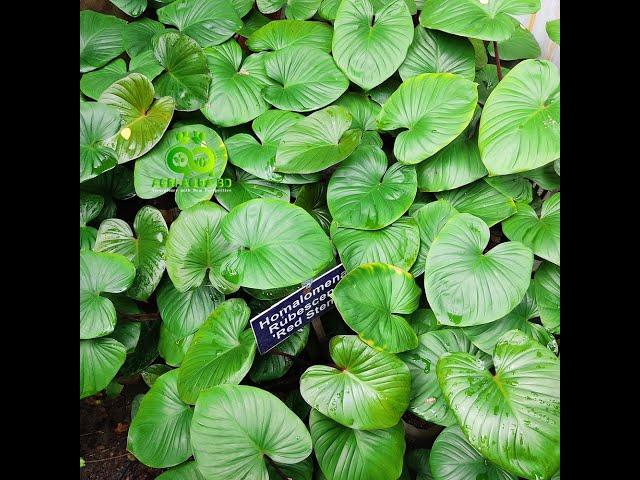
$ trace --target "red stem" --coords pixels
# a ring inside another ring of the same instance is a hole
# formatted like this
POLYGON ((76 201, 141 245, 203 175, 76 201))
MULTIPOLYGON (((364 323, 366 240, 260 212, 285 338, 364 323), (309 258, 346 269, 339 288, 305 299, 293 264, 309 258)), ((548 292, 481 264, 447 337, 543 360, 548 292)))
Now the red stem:
POLYGON ((498 45, 497 41, 493 41, 495 58, 496 63, 498 80, 501 81, 503 77, 502 74, 501 64, 500 61, 498 45))

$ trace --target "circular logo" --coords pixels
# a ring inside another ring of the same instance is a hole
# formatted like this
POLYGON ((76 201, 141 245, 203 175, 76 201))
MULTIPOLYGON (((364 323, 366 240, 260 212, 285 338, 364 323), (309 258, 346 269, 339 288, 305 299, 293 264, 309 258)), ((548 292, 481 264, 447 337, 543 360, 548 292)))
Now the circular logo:
POLYGON ((203 173, 213 172, 215 165, 215 154, 207 147, 201 145, 191 150, 192 156, 189 160, 189 166, 192 172, 203 173))
POLYGON ((168 151, 166 159, 167 165, 173 172, 185 174, 189 171, 190 166, 193 162, 193 153, 187 148, 177 144, 168 151))

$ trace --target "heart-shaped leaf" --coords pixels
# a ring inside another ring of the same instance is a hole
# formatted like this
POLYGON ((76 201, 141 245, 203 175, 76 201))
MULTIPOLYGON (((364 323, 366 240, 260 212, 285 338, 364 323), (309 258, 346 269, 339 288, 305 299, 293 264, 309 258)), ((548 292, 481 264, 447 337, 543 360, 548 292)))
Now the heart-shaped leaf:
POLYGON ((180 367, 178 381, 178 390, 181 398, 188 403, 195 404, 201 392, 211 387, 222 384, 238 384, 248 372, 251 367, 256 351, 255 339, 251 329, 246 329, 251 312, 243 299, 235 298, 221 303, 211 314, 207 320, 196 333, 180 367))
POLYGON ((543 203, 542 210, 539 218, 532 206, 522 203, 517 203, 517 213, 502 223, 502 228, 504 233, 509 239, 521 242, 533 250, 534 254, 560 266, 560 193, 558 192, 543 203))
POLYGON ((404 270, 409 270, 416 260, 420 247, 420 234, 416 221, 410 217, 402 217, 393 223, 379 230, 361 230, 339 227, 335 223, 330 236, 338 251, 343 264, 347 272, 351 271, 360 265, 373 262, 388 263, 404 270))
POLYGON ((106 335, 112 332, 116 323, 116 310, 110 299, 100 295, 104 293, 119 293, 128 289, 134 280, 135 274, 135 267, 128 259, 121 255, 109 253, 98 253, 86 250, 80 252, 80 339, 89 339, 106 335))
POLYGON ((550 39, 557 44, 560 45, 560 18, 555 20, 551 20, 546 23, 545 29, 550 39))
POLYGON ((469 444, 459 426, 454 425, 447 428, 439 434, 434 443, 429 458, 429 465, 434 479, 466 480, 471 479, 496 480, 516 480, 518 478, 485 459, 476 449, 469 444))
POLYGON ((425 2, 420 17, 420 22, 423 26, 461 36, 465 36, 485 40, 499 41, 508 39, 512 34, 515 28, 512 15, 522 15, 536 13, 540 8, 540 0, 511 0, 507 1, 497 0, 430 0, 425 2))
POLYGON ((332 48, 336 63, 349 79, 367 91, 378 85, 391 76, 403 62, 413 38, 413 24, 410 13, 404 0, 393 0, 374 12, 374 4, 369 0, 343 0, 337 9, 332 48))
POLYGON ((397 135, 394 145, 394 154, 400 162, 411 164, 417 163, 433 155, 454 140, 466 127, 472 119, 477 101, 477 89, 472 81, 450 73, 426 73, 407 79, 389 98, 384 104, 378 119, 378 128, 385 131, 403 128, 409 129, 397 135))
MULTIPOLYGON (((541 53, 540 47, 534 35, 514 18, 515 26, 513 33, 508 39, 497 42, 499 54, 501 60, 508 60, 531 59, 539 57, 541 53)), ((493 41, 488 44, 488 51, 491 56, 495 57, 493 41)))
POLYGON ((104 389, 113 379, 125 360, 126 356, 126 348, 119 342, 111 338, 96 338, 88 340, 80 340, 80 399, 93 395, 104 389))
POLYGON ((400 357, 408 366, 412 377, 411 386, 411 396, 409 410, 416 415, 426 421, 445 426, 453 425, 457 422, 443 396, 436 373, 436 364, 441 356, 450 352, 466 352, 483 361, 487 366, 491 364, 491 359, 470 342, 461 329, 440 329, 420 335, 418 347, 410 351, 401 353, 400 357))
POLYGON ((160 64, 154 54, 153 49, 149 49, 136 56, 131 58, 129 65, 129 69, 130 73, 139 73, 145 76, 150 80, 153 80, 164 71, 164 67, 160 64))
POLYGON ((280 50, 292 45, 301 46, 306 46, 319 49, 330 53, 332 43, 333 31, 331 27, 325 23, 314 21, 288 20, 276 20, 268 23, 250 35, 246 43, 247 47, 253 51, 280 50))
POLYGON ((171 225, 166 244, 166 261, 167 271, 171 280, 178 291, 185 292, 200 286, 207 275, 211 286, 224 293, 230 293, 237 290, 237 286, 229 282, 222 276, 221 267, 226 258, 234 252, 234 246, 228 243, 222 235, 221 230, 221 222, 227 213, 223 208, 211 202, 201 202, 181 212, 179 216, 171 225))
POLYGON ((421 292, 412 275, 407 272, 392 265, 377 263, 371 263, 357 267, 346 275, 335 288, 333 296, 336 305, 346 324, 359 334, 360 338, 369 345, 379 350, 395 353, 415 348, 418 343, 416 334, 402 314, 407 315, 417 309, 421 292))
POLYGON ((510 198, 515 202, 521 202, 527 204, 531 203, 533 199, 533 191, 531 183, 522 175, 515 174, 501 176, 487 177, 483 179, 486 183, 494 188, 504 195, 510 198))
POLYGON ((166 71, 154 80, 156 91, 156 96, 162 97, 166 96, 174 98, 177 111, 193 111, 202 107, 207 101, 211 79, 207 65, 207 60, 200 46, 191 38, 176 32, 167 32, 153 38, 153 53, 158 62, 163 66, 166 71))
POLYGON ((329 480, 351 480, 359 478, 370 480, 386 480, 399 477, 402 470, 402 461, 405 449, 404 429, 401 422, 387 429, 383 429, 364 431, 352 429, 344 426, 323 415, 316 410, 312 410, 310 417, 310 428, 316 457, 323 473, 329 480))
POLYGON ((183 338, 178 338, 162 324, 160 330, 158 349, 159 353, 169 366, 179 367, 193 339, 194 334, 188 336, 183 338))
POLYGON ((278 109, 304 112, 319 109, 329 104, 341 96, 348 89, 349 81, 337 67, 331 55, 318 49, 303 45, 295 45, 270 53, 265 59, 266 74, 272 79, 274 83, 265 87, 262 91, 263 98, 278 109))
POLYGON ((106 15, 90 10, 82 10, 80 13, 80 72, 88 72, 104 65, 121 54, 124 50, 122 35, 123 29, 127 22, 114 16, 106 15))
POLYGON ((413 166, 396 163, 387 168, 388 162, 383 150, 375 146, 361 146, 334 172, 328 184, 327 203, 335 222, 340 226, 369 230, 377 230, 389 225, 398 219, 407 211, 414 199, 417 189, 416 173, 413 166))
POLYGON ((242 27, 242 21, 230 0, 179 0, 157 10, 158 19, 163 23, 176 26, 181 32, 191 37, 202 47, 221 44, 232 36, 236 31, 242 27))
POLYGON ((418 25, 414 30, 413 42, 409 48, 405 59, 398 71, 403 80, 425 73, 449 72, 471 80, 475 79, 475 58, 473 46, 467 39, 434 30, 426 29, 418 25))
MULTIPOLYGON (((293 360, 275 352, 256 358, 249 374, 252 381, 256 383, 266 382, 280 378, 285 375, 294 364, 293 360)), ((304 327, 293 334, 283 342, 277 346, 277 351, 292 356, 300 354, 305 347, 307 343, 309 335, 309 325, 305 325, 304 327)))
POLYGON ((545 60, 524 60, 512 69, 494 89, 485 104, 480 122, 478 143, 483 163, 491 175, 503 175, 530 170, 554 161, 560 156, 560 105, 559 72, 555 65, 545 60))
POLYGON ((114 83, 103 92, 100 98, 100 102, 115 107, 121 115, 122 123, 119 133, 110 139, 107 146, 114 148, 118 156, 118 162, 123 163, 138 158, 150 150, 161 138, 168 126, 173 114, 175 103, 171 97, 162 97, 154 102, 154 89, 152 83, 144 76, 138 73, 131 73, 126 77, 114 83))
POLYGON ((128 15, 132 17, 138 17, 146 10, 147 6, 147 0, 110 0, 110 2, 116 6, 128 15))
POLYGON ((92 99, 98 100, 103 91, 113 83, 127 76, 127 67, 124 59, 118 58, 100 69, 85 73, 80 80, 80 89, 83 94, 92 99))
POLYGON ((427 255, 424 278, 425 294, 440 324, 459 326, 477 325, 492 322, 504 316, 516 307, 525 295, 530 282, 530 276, 533 263, 533 253, 529 248, 518 242, 503 242, 486 253, 482 253, 489 242, 489 229, 484 221, 469 214, 463 213, 450 218, 436 236, 427 255))
POLYGON ((358 146, 361 136, 361 131, 356 129, 350 129, 352 117, 342 106, 331 106, 314 113, 292 125, 284 134, 277 149, 275 167, 278 172, 304 174, 319 172, 347 158, 358 146))
POLYGON ((120 130, 121 119, 119 113, 115 108, 95 102, 83 102, 80 106, 80 183, 93 178, 108 170, 114 168, 117 164, 117 156, 115 151, 106 145, 108 139, 114 136, 120 130))
POLYGON ((187 460, 192 454, 189 428, 191 423, 193 412, 190 406, 183 402, 178 395, 178 377, 180 368, 166 373, 157 378, 150 390, 146 393, 129 428, 127 442, 127 449, 135 455, 143 464, 156 468, 163 468, 177 465, 187 460))
POLYGON ((546 329, 555 334, 560 334, 560 267, 548 262, 543 262, 535 273, 534 280, 534 293, 536 302, 538 306, 542 323, 546 329))
POLYGON ((334 104, 344 107, 352 116, 351 128, 356 128, 363 131, 361 142, 362 145, 374 145, 382 147, 383 143, 377 131, 376 119, 379 114, 381 106, 371 100, 366 96, 351 92, 347 92, 338 99, 334 104))
POLYGON ((156 478, 158 480, 206 480, 204 476, 200 472, 195 461, 188 461, 176 467, 169 469, 156 478))
POLYGON ((149 18, 141 18, 143 19, 128 23, 124 28, 122 35, 125 49, 129 57, 133 58, 153 49, 153 44, 152 39, 166 30, 161 23, 149 18))
POLYGON ((258 0, 256 3, 258 8, 261 12, 266 14, 270 13, 274 13, 282 9, 286 17, 290 19, 303 20, 311 18, 316 12, 320 4, 321 0, 258 0))
POLYGON ((248 478, 258 480, 269 480, 265 455, 275 462, 289 465, 301 462, 312 453, 312 443, 310 435, 302 421, 275 396, 263 390, 247 386, 223 385, 215 387, 201 394, 196 405, 191 428, 191 432, 194 454, 201 473, 207 478, 215 478, 221 480, 237 480, 241 478, 248 478))
POLYGON ((441 388, 457 419, 469 443, 490 461, 516 475, 531 479, 538 478, 549 478, 558 470, 560 461, 559 428, 560 407, 559 360, 553 353, 521 332, 514 330, 504 334, 496 345, 493 358, 496 374, 492 375, 476 358, 466 353, 451 353, 440 358, 437 365, 437 373, 441 388))
POLYGON ((332 217, 328 210, 326 203, 326 184, 322 183, 313 183, 311 184, 303 185, 298 192, 295 202, 295 205, 302 207, 313 217, 328 235, 332 217))
POLYGON ((290 196, 290 190, 288 185, 280 183, 276 183, 267 181, 254 176, 240 169, 235 169, 231 167, 227 169, 225 177, 231 179, 231 187, 220 189, 216 192, 216 198, 221 205, 228 210, 230 210, 247 201, 258 198, 271 198, 289 202, 290 196))
POLYGON ((229 212, 222 223, 222 234, 228 245, 229 252, 225 254, 223 274, 227 280, 249 288, 268 289, 285 287, 297 284, 313 278, 323 271, 334 261, 332 244, 318 223, 302 208, 279 200, 267 199, 255 199, 243 203, 229 212))
POLYGON ((332 338, 329 345, 331 357, 336 364, 337 368, 321 365, 315 365, 307 369, 300 379, 300 390, 303 397, 312 407, 342 425, 359 430, 374 430, 392 427, 398 423, 408 404, 411 380, 408 367, 394 355, 376 350, 368 346, 353 335, 339 335, 332 338))
POLYGON ((265 54, 254 54, 247 57, 243 60, 242 49, 233 39, 221 45, 205 49, 208 66, 211 73, 212 81, 207 102, 202 109, 203 114, 214 124, 226 127, 239 125, 250 121, 268 110, 269 106, 261 94, 262 89, 272 81, 266 76, 264 64, 265 54))

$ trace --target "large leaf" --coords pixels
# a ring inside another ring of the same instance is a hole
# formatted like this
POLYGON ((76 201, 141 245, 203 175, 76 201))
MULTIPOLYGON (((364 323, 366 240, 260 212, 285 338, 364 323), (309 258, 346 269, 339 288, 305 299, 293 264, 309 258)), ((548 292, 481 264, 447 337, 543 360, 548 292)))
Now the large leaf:
MULTIPOLYGON (((487 64, 476 72, 475 82, 478 83, 478 87, 479 103, 484 105, 492 91, 493 91, 499 82, 496 65, 492 64, 487 64)), ((503 66, 501 68, 503 77, 509 73, 510 69, 503 66)))
POLYGON ((253 51, 278 50, 294 45, 300 46, 304 45, 322 50, 326 52, 330 52, 332 43, 333 31, 331 27, 325 23, 314 21, 288 20, 276 20, 270 22, 257 30, 249 36, 246 43, 247 47, 253 51))
POLYGON ((147 0, 110 0, 110 2, 117 6, 121 10, 131 17, 138 17, 146 10, 147 6, 147 0))
POLYGON ((543 262, 535 273, 534 281, 534 291, 535 299, 539 309, 541 321, 545 328, 551 332, 556 334, 560 334, 560 267, 548 262, 543 262))
POLYGON ((80 81, 80 88, 81 92, 91 99, 98 100, 103 91, 113 83, 118 80, 127 76, 127 66, 123 59, 119 58, 99 69, 84 74, 80 81))
MULTIPOLYGON (((501 60, 515 60, 533 58, 539 57, 541 53, 540 47, 534 35, 525 27, 516 20, 514 20, 515 26, 513 33, 508 39, 497 42, 499 55, 501 60)), ((491 56, 495 57, 493 41, 488 44, 488 51, 491 56)))
POLYGON ((483 179, 486 183, 494 188, 504 195, 510 198, 515 202, 521 202, 527 204, 531 203, 533 199, 533 193, 532 184, 523 175, 517 174, 507 175, 490 177, 490 176, 483 179))
POLYGON ((400 162, 411 164, 417 163, 433 155, 451 142, 462 132, 472 119, 478 98, 475 84, 471 81, 451 73, 429 73, 417 75, 403 82, 384 104, 378 119, 379 130, 409 129, 397 135, 394 145, 394 153, 400 162))
POLYGON ((256 199, 245 202, 229 212, 222 222, 222 234, 228 245, 229 252, 224 262, 222 273, 227 280, 249 288, 268 289, 285 287, 297 284, 313 278, 326 269, 333 260, 333 248, 331 242, 317 222, 302 208, 279 200, 267 199, 256 199))
POLYGON ((108 139, 116 135, 120 128, 121 120, 119 113, 115 108, 95 102, 82 102, 80 106, 80 183, 93 178, 110 169, 114 168, 117 164, 117 156, 115 151, 106 145, 108 139))
POLYGON ((369 230, 377 230, 393 223, 407 211, 414 200, 417 189, 416 173, 414 166, 395 163, 388 168, 388 161, 383 150, 375 146, 361 146, 334 172, 328 184, 327 203, 335 222, 340 226, 369 230))
POLYGON ((202 48, 222 43, 231 37, 236 31, 242 27, 242 22, 230 0, 179 0, 157 10, 158 19, 163 23, 174 25, 183 33, 194 39, 202 48))
POLYGON ((178 377, 180 369, 165 373, 157 378, 150 390, 146 393, 129 428, 127 442, 127 449, 131 452, 144 464, 156 468, 163 468, 177 465, 187 460, 192 454, 189 428, 194 411, 178 397, 178 377))
POLYGON ((256 351, 256 345, 252 329, 246 329, 251 312, 243 299, 235 298, 221 303, 211 314, 207 320, 196 333, 180 367, 178 381, 178 390, 181 398, 188 403, 195 404, 201 392, 211 387, 223 384, 239 384, 251 367, 256 351))
MULTIPOLYGON (((252 381, 258 383, 270 381, 280 378, 285 375, 294 364, 294 362, 291 358, 280 355, 273 351, 272 353, 258 357, 250 370, 249 375, 252 381)), ((277 351, 293 356, 300 354, 307 344, 310 329, 310 325, 305 325, 303 328, 294 333, 277 346, 277 351)))
POLYGON ((167 32, 153 39, 153 54, 166 71, 154 80, 156 91, 156 96, 161 97, 168 96, 174 99, 177 111, 192 111, 201 108, 207 100, 211 80, 206 58, 200 46, 190 37, 174 32, 167 32))
POLYGON ((268 24, 273 21, 271 19, 265 16, 260 12, 258 10, 252 9, 249 15, 246 16, 243 20, 244 24, 242 28, 237 31, 238 35, 246 38, 247 39, 260 28, 268 24))
POLYGON ((307 369, 300 379, 300 390, 303 397, 312 407, 342 425, 359 430, 374 430, 392 427, 398 423, 408 404, 411 380, 408 367, 394 355, 372 349, 353 335, 339 335, 332 338, 329 345, 331 357, 338 368, 321 365, 315 365, 307 369))
POLYGON ((560 266, 560 193, 558 192, 543 203, 542 210, 539 218, 532 206, 522 203, 517 203, 517 213, 502 223, 502 229, 507 238, 511 240, 519 241, 531 248, 536 255, 560 266))
POLYGON ((119 342, 111 338, 97 338, 88 340, 80 340, 80 399, 93 395, 107 387, 125 361, 126 353, 126 348, 119 342))
POLYGON ((275 168, 278 172, 287 173, 305 174, 319 172, 347 158, 358 146, 362 133, 357 129, 350 129, 352 118, 346 109, 340 106, 334 105, 314 113, 292 125, 283 135, 277 149, 275 164, 275 168))
POLYGON ((367 91, 378 85, 391 76, 403 62, 413 38, 413 24, 410 13, 404 0, 392 0, 383 7, 374 12, 374 4, 369 0, 343 0, 338 8, 334 24, 333 53, 336 63, 345 73, 349 79, 367 91))
POLYGON ((86 250, 80 252, 80 339, 89 339, 106 335, 113 331, 116 323, 116 310, 110 299, 100 295, 104 293, 119 293, 127 290, 133 282, 135 275, 135 266, 122 255, 109 253, 99 253, 86 250))
POLYGON ((418 225, 412 217, 402 217, 393 223, 379 230, 370 231, 339 227, 335 223, 331 233, 332 240, 338 251, 347 273, 360 265, 373 262, 388 263, 404 270, 409 270, 416 260, 420 247, 420 235, 418 225))
MULTIPOLYGON (((518 174, 534 182, 539 186, 546 190, 558 190, 560 187, 560 177, 555 167, 556 163, 559 165, 559 158, 556 161, 529 171, 518 174)), ((500 177, 492 177, 496 179, 500 177)))
POLYGON ((366 431, 355 430, 344 426, 323 415, 316 410, 312 410, 310 417, 310 428, 316 457, 323 473, 330 480, 382 480, 397 479, 402 472, 402 461, 405 449, 404 429, 401 421, 390 428, 366 431))
POLYGON ((487 365, 491 365, 491 359, 470 342, 461 329, 441 329, 420 335, 418 347, 413 350, 401 353, 400 358, 408 365, 411 375, 411 396, 409 410, 416 415, 426 421, 445 426, 456 424, 456 420, 444 398, 436 374, 436 364, 441 356, 450 352, 466 352, 483 361, 487 365))
POLYGON ((227 212, 223 208, 211 202, 202 202, 182 211, 180 215, 171 225, 166 244, 166 259, 167 271, 171 280, 178 291, 185 292, 200 286, 207 275, 211 286, 225 293, 230 293, 238 289, 222 277, 221 268, 224 260, 235 251, 234 246, 226 241, 221 232, 221 223, 227 212))
POLYGON ((518 242, 503 242, 486 253, 482 253, 489 242, 489 228, 482 220, 469 214, 464 213, 451 217, 436 236, 427 255, 425 272, 424 276, 426 297, 440 324, 459 326, 468 326, 492 322, 504 316, 519 304, 526 292, 530 282, 530 276, 533 263, 533 253, 529 248, 518 242))
POLYGON ((376 119, 380 111, 381 106, 367 97, 367 96, 351 92, 347 92, 338 99, 334 104, 344 107, 352 116, 351 128, 357 128, 363 131, 361 144, 374 145, 382 147, 383 143, 377 131, 376 119))
POLYGON ((231 40, 221 45, 205 49, 208 66, 212 77, 212 83, 207 102, 202 109, 203 114, 214 124, 226 127, 238 125, 248 122, 268 110, 269 106, 261 94, 261 89, 272 82, 266 75, 264 64, 265 54, 253 54, 243 60, 242 49, 237 42, 231 40))
POLYGON ((295 45, 273 52, 265 58, 265 66, 267 75, 273 80, 274 84, 265 87, 262 92, 263 98, 278 109, 302 112, 314 110, 324 107, 335 100, 347 90, 349 81, 337 67, 331 55, 318 49, 303 45, 295 45))
POLYGON ((130 73, 139 73, 145 76, 150 80, 153 80, 164 71, 164 67, 160 64, 155 56, 152 48, 130 59, 129 68, 130 73))
POLYGON ((121 254, 131 261, 136 268, 136 276, 134 281, 127 291, 128 296, 137 300, 146 301, 158 285, 165 269, 164 252, 164 246, 168 232, 166 223, 160 211, 152 206, 146 205, 139 210, 135 217, 132 231, 128 224, 122 220, 115 218, 106 220, 102 222, 98 231, 94 251, 121 254))
POLYGON ((195 461, 189 461, 166 471, 156 478, 158 480, 206 480, 204 476, 200 472, 195 461))
POLYGON ((114 148, 118 156, 118 162, 123 163, 138 158, 150 150, 161 138, 172 119, 175 103, 171 97, 162 97, 154 102, 154 88, 150 81, 144 76, 138 73, 132 73, 126 77, 114 83, 103 92, 100 98, 100 102, 115 107, 120 113, 122 120, 122 129, 108 141, 108 146, 114 148))
POLYGON ((90 10, 84 10, 80 12, 80 72, 88 72, 104 65, 119 55, 124 51, 124 47, 122 39, 122 31, 127 22, 114 16, 106 15, 90 10))
POLYGON ((426 29, 417 25, 414 32, 413 41, 408 50, 405 60, 399 68, 399 73, 403 80, 424 73, 432 73, 447 72, 459 75, 470 80, 475 78, 475 59, 473 46, 467 39, 442 32, 426 29))
POLYGON ((122 35, 124 46, 129 57, 133 58, 153 49, 153 45, 152 41, 153 37, 163 32, 165 29, 161 23, 149 18, 141 18, 143 19, 128 23, 124 28, 122 35))
POLYGON ((183 338, 178 338, 162 324, 160 328, 160 332, 158 346, 159 353, 168 365, 175 367, 179 367, 193 339, 194 334, 188 336, 183 338))
POLYGON ((560 156, 560 93, 558 68, 547 60, 525 60, 512 69, 495 88, 485 103, 480 123, 478 144, 483 162, 491 175, 503 175, 530 170, 554 161, 560 156))
POLYGON ((320 4, 321 0, 258 0, 256 3, 259 10, 263 13, 274 13, 282 9, 284 14, 288 19, 305 20, 311 18, 316 12, 320 4))
POLYGON ((559 360, 553 353, 521 332, 514 330, 504 334, 496 345, 494 356, 495 375, 491 374, 475 357, 465 353, 453 353, 442 357, 437 363, 437 374, 442 389, 469 443, 490 461, 514 474, 530 479, 550 478, 559 468, 560 454, 559 429, 560 409, 559 360))
POLYGON ((371 263, 357 267, 346 275, 335 288, 333 296, 336 305, 346 324, 359 334, 360 338, 369 345, 379 350, 395 353, 415 348, 418 344, 418 339, 413 329, 402 315, 408 315, 418 308, 421 291, 409 273, 392 265, 377 263, 371 263))
POLYGON ((100 212, 104 204, 104 200, 102 196, 81 191, 80 194, 80 250, 93 250, 97 233, 95 228, 86 226, 87 223, 95 218, 100 212))
POLYGON ((556 20, 551 20, 546 23, 545 28, 548 35, 551 40, 560 46, 560 19, 554 19, 556 20))
POLYGON ((332 219, 331 215, 326 204, 326 184, 322 183, 310 183, 312 184, 303 185, 298 192, 295 202, 295 205, 302 207, 314 218, 327 234, 328 233, 332 219))
POLYGON ((467 480, 472 479, 495 480, 516 480, 518 478, 485 459, 478 451, 469 444, 459 426, 455 425, 447 428, 439 434, 434 443, 429 458, 429 464, 434 480, 467 480))
POLYGON ((258 198, 271 198, 289 202, 290 196, 290 190, 288 185, 280 183, 276 183, 267 181, 254 176, 240 169, 235 169, 231 167, 227 169, 225 177, 231 179, 231 184, 230 188, 220 189, 216 192, 216 198, 221 205, 228 210, 230 210, 247 201, 258 198))
POLYGON ((265 455, 278 464, 293 464, 303 461, 313 452, 311 438, 303 422, 275 396, 263 390, 247 386, 222 385, 211 389, 201 394, 196 405, 191 430, 194 455, 201 473, 207 478, 215 478, 221 480, 237 480, 243 478, 255 480, 269 480, 265 455))
POLYGON ((425 3, 420 16, 420 22, 423 26, 461 36, 473 37, 478 39, 499 41, 508 39, 512 34, 515 28, 512 15, 520 15, 536 13, 540 8, 540 0, 430 0, 425 3))

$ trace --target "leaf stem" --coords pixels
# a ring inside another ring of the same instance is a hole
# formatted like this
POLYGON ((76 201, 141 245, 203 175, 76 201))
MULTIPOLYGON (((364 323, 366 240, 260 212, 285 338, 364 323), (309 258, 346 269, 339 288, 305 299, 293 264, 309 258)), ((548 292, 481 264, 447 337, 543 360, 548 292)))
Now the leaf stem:
POLYGON ((278 475, 283 479, 281 480, 292 480, 283 472, 282 471, 268 455, 265 455, 265 457, 274 469, 278 475))
POLYGON ((497 76, 499 81, 501 81, 503 77, 502 75, 502 71, 501 66, 499 54, 498 43, 497 41, 493 41, 494 49, 495 59, 497 70, 497 76))

